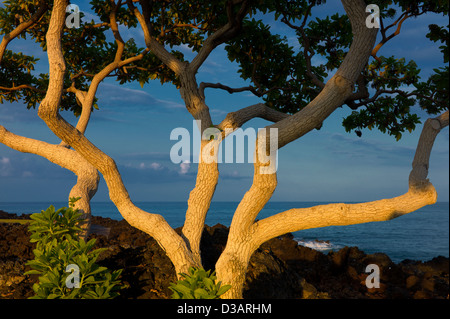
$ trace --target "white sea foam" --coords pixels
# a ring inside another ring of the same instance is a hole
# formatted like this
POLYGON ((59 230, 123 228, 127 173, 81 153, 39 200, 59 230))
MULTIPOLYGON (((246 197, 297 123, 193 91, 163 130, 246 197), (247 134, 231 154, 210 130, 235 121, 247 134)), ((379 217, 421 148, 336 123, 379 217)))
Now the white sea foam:
POLYGON ((342 246, 328 242, 329 241, 311 240, 301 239, 295 238, 299 245, 301 245, 318 251, 325 252, 333 250, 337 250, 341 248, 342 248, 342 246))

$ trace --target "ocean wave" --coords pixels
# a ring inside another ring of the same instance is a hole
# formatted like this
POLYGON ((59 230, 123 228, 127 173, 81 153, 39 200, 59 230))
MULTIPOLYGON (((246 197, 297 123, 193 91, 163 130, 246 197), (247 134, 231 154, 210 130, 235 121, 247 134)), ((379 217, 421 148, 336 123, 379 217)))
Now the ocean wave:
POLYGON ((307 247, 318 251, 325 252, 333 250, 337 250, 343 247, 343 246, 331 243, 328 241, 323 241, 315 239, 316 240, 311 240, 301 239, 295 238, 299 245, 307 247))

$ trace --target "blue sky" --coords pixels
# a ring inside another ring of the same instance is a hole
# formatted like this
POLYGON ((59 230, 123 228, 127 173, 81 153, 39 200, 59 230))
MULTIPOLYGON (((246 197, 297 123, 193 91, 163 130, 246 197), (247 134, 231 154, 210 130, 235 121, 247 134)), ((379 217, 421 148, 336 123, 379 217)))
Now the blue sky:
MULTIPOLYGON (((276 201, 308 201, 359 202, 397 196, 407 191, 409 172, 422 125, 418 126, 415 132, 406 134, 398 143, 393 137, 374 131, 363 130, 363 138, 359 138, 353 133, 346 133, 341 124, 343 118, 352 112, 346 107, 339 109, 326 120, 320 132, 316 130, 279 150, 278 187, 272 199, 276 201)), ((186 128, 193 134, 192 118, 185 108, 179 93, 171 84, 162 86, 157 82, 151 82, 142 89, 137 83, 120 86, 117 82, 108 80, 101 84, 98 94, 100 111, 94 111, 86 136, 101 149, 115 159, 132 199, 136 201, 186 201, 195 183, 196 164, 184 165, 171 163, 169 154, 176 141, 170 141, 170 134, 173 129, 180 127, 186 128)), ((0 144, 0 202, 17 201, 65 201, 76 179, 72 173, 37 156, 19 153, 0 144)), ((433 68, 441 65, 442 57, 437 47, 425 38, 430 23, 447 24, 449 18, 436 15, 425 15, 413 20, 406 20, 400 35, 396 39, 384 46, 380 54, 387 56, 393 55, 415 60, 422 69, 424 78, 428 77, 433 68)), ((27 110, 22 104, 0 104, 0 123, 13 133, 54 143, 59 142, 38 117, 37 110, 27 110)), ((253 172, 253 164, 224 164, 219 167, 221 176, 214 200, 219 201, 239 201, 251 185, 253 172)), ((217 82, 234 87, 249 85, 237 75, 238 66, 228 61, 224 48, 220 45, 200 69, 198 82, 217 82)), ((438 191, 440 201, 448 201, 449 186, 449 135, 447 127, 437 138, 431 157, 429 178, 438 191)), ((231 95, 224 91, 208 89, 206 93, 206 101, 210 108, 214 123, 218 124, 228 113, 262 101, 248 92, 231 95)), ((34 44, 23 40, 14 40, 8 48, 41 57, 41 68, 43 72, 47 67, 45 54, 34 44)), ((264 17, 265 21, 271 24, 273 31, 286 36, 292 46, 297 47, 295 35, 284 25, 274 22, 272 17, 264 17)), ((312 12, 319 15, 343 11, 340 1, 330 1, 325 5, 312 12)), ((103 180, 93 201, 109 201, 106 186, 103 180)), ((137 30, 122 33, 125 40, 133 36, 137 43, 142 45, 141 33, 137 30)), ((268 122, 256 118, 244 127, 259 128, 266 126, 268 122)), ((86 1, 75 1, 85 13, 89 8, 86 1)), ((180 47, 189 60, 193 55, 186 47, 180 47)), ((64 117, 75 123, 74 116, 63 112, 64 117)), ((318 57, 313 63, 321 63, 318 57)))

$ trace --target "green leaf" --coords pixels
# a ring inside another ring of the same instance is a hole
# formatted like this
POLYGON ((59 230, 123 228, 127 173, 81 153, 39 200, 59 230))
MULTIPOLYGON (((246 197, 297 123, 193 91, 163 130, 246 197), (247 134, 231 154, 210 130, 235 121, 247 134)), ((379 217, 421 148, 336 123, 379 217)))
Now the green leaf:
POLYGON ((204 277, 203 282, 208 291, 214 291, 215 286, 213 280, 210 278, 205 278, 204 277))
POLYGON ((26 262, 32 269, 25 274, 34 275, 39 275, 39 282, 33 285, 34 298, 42 299, 49 298, 113 298, 119 294, 115 291, 123 288, 119 279, 122 269, 111 272, 108 268, 97 265, 95 261, 104 248, 93 250, 97 240, 92 239, 86 243, 83 239, 77 239, 81 213, 71 208, 61 208, 56 211, 51 205, 47 210, 33 216, 33 220, 28 229, 32 232, 30 240, 36 243, 36 249, 33 250, 36 259, 26 262), (82 287, 69 293, 64 287, 65 281, 69 274, 65 272, 67 264, 75 264, 79 267, 82 278, 82 287))
POLYGON ((231 285, 225 285, 221 287, 220 288, 217 293, 217 296, 221 296, 222 295, 226 292, 231 288, 231 285))
POLYGON ((181 299, 180 293, 179 295, 178 292, 175 290, 171 290, 173 291, 172 298, 173 299, 181 299))
POLYGON ((88 276, 100 273, 105 271, 109 269, 106 267, 98 267, 98 268, 88 273, 87 276, 88 276))
POLYGON ((42 273, 42 271, 38 270, 30 270, 26 272, 25 271, 24 275, 41 275, 42 273))
POLYGON ((209 295, 207 291, 205 289, 201 288, 197 288, 196 290, 195 288, 194 295, 195 299, 208 299, 208 295, 209 295))

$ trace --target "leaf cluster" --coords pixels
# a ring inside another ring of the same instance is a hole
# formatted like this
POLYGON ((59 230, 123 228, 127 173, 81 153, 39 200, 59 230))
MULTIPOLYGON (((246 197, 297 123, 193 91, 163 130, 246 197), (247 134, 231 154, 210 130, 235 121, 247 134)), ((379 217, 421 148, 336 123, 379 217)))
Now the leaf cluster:
POLYGON ((229 285, 221 285, 221 282, 216 283, 216 279, 215 272, 207 271, 201 268, 190 267, 187 274, 183 273, 179 274, 184 278, 175 283, 171 283, 169 288, 173 291, 172 299, 219 299, 221 295, 227 291, 232 287, 229 285))
MULTIPOLYGON (((81 20, 80 28, 65 28, 61 38, 63 52, 67 70, 63 84, 66 89, 72 86, 79 90, 87 91, 94 76, 115 60, 119 40, 113 34, 111 22, 112 16, 119 27, 119 33, 136 32, 141 28, 134 14, 128 7, 126 1, 90 0, 90 11, 95 14, 98 20, 87 21, 83 12, 80 12, 81 20)), ((199 51, 206 37, 227 23, 226 0, 217 0, 205 2, 165 1, 139 1, 150 28, 153 39, 166 46, 177 59, 184 62, 184 54, 176 50, 177 46, 186 45, 194 51, 199 51)), ((48 74, 36 74, 32 72, 38 60, 31 56, 17 56, 6 55, 1 64, 0 87, 7 88, 24 85, 20 90, 0 89, 0 101, 16 102, 21 100, 30 108, 34 108, 44 99, 48 84, 48 74), (26 68, 17 65, 16 61, 23 64, 26 68)), ((43 3, 48 7, 46 13, 33 25, 20 34, 19 38, 32 39, 45 51, 47 50, 46 35, 50 19, 52 4, 37 0, 8 0, 0 10, 0 34, 6 34, 12 31, 21 23, 29 20, 43 3)), ((114 71, 108 77, 114 77, 120 84, 136 81, 142 86, 152 80, 158 80, 162 83, 172 83, 179 88, 179 81, 171 70, 150 52, 139 61, 131 63, 114 71)), ((81 113, 81 105, 73 92, 67 92, 62 97, 61 110, 71 111, 78 117, 81 113)), ((144 53, 145 48, 138 47, 134 38, 124 40, 122 60, 144 53)), ((96 99, 93 107, 98 108, 96 99)))
MULTIPOLYGON (((41 0, 28 0, 24 1, 8 0, 4 0, 3 3, 4 8, 0 8, 0 35, 9 33, 15 29, 18 25, 25 21, 29 20, 33 15, 39 8, 43 1, 41 0)), ((27 34, 23 33, 19 35, 19 37, 25 39, 27 34)), ((51 9, 52 3, 47 4, 51 9)))
MULTIPOLYGON (((350 47, 353 39, 350 21, 346 15, 337 14, 323 18, 309 19, 313 11, 326 1, 261 1, 257 7, 263 13, 269 13, 295 31, 298 39, 298 46, 291 48, 292 42, 273 33, 270 27, 260 20, 253 19, 244 21, 243 31, 234 39, 228 42, 226 49, 230 60, 238 63, 240 76, 244 79, 252 82, 268 106, 284 112, 292 114, 298 112, 317 96, 323 86, 324 80, 340 66, 350 47)), ((420 122, 420 117, 413 111, 416 105, 429 114, 436 114, 448 108, 448 66, 433 69, 435 73, 425 80, 421 80, 421 71, 415 62, 396 57, 377 56, 369 62, 355 85, 354 95, 346 103, 354 111, 342 121, 347 132, 355 131, 360 137, 363 129, 376 129, 389 134, 399 140, 405 131, 411 132, 420 122)), ((370 3, 378 4, 386 28, 389 21, 404 17, 412 19, 426 13, 448 14, 448 1, 428 1, 378 0, 370 3)), ((440 49, 444 57, 443 62, 448 64, 448 26, 444 27, 432 24, 427 36, 430 40, 441 44, 440 49)), ((398 27, 399 19, 392 32, 398 27)))
POLYGON ((409 93, 401 89, 408 86, 416 86, 420 78, 420 70, 414 61, 409 61, 407 64, 404 58, 396 59, 394 56, 387 58, 381 55, 378 60, 374 60, 365 71, 365 77, 366 85, 370 83, 370 88, 374 90, 376 96, 365 100, 363 104, 365 107, 353 112, 343 120, 343 125, 347 132, 354 130, 360 137, 362 128, 367 128, 371 130, 375 127, 383 133, 387 133, 395 137, 397 141, 401 139, 402 135, 407 129, 411 133, 420 122, 418 115, 411 112, 412 108, 416 105, 417 101, 414 97, 418 92, 409 93))
POLYGON ((416 125, 421 123, 418 114, 410 113, 411 107, 415 105, 415 100, 407 98, 401 95, 394 96, 387 96, 377 99, 376 102, 369 103, 365 108, 358 111, 354 111, 343 120, 343 125, 348 133, 354 130, 358 136, 362 135, 361 130, 364 128, 371 130, 376 127, 380 131, 383 133, 388 133, 393 136, 394 136, 398 142, 402 137, 402 133, 407 129, 410 133, 415 129, 416 125))
MULTIPOLYGON (((327 17, 323 19, 317 18, 309 23, 304 32, 309 42, 309 49, 320 55, 326 59, 326 62, 323 64, 327 71, 334 70, 338 68, 344 59, 346 53, 351 44, 353 39, 351 26, 346 15, 335 14, 330 17, 327 17)), ((297 35, 300 39, 302 36, 298 29, 297 35)))
MULTIPOLYGON (((64 55, 67 67, 67 71, 64 81, 64 85, 67 89, 74 82, 78 89, 87 90, 88 82, 86 78, 78 77, 74 80, 73 76, 81 72, 92 73, 104 64, 105 60, 100 61, 106 54, 113 55, 106 50, 106 39, 103 33, 107 28, 94 28, 92 23, 83 23, 81 28, 66 28, 64 34, 61 38, 64 55)), ((49 73, 36 74, 35 69, 39 59, 20 53, 8 53, 7 49, 0 65, 1 70, 0 87, 7 88, 0 90, 0 104, 4 100, 10 102, 22 100, 28 109, 36 107, 44 99, 48 86, 49 73), (19 90, 13 89, 19 86, 26 86, 19 90)), ((47 9, 38 22, 19 34, 18 38, 33 40, 38 44, 44 52, 47 50, 46 37, 51 14, 52 4, 36 0, 21 0, 17 1, 4 1, 4 7, 0 9, 0 33, 6 34, 14 30, 20 23, 28 21, 31 17, 40 7, 45 6, 47 9)), ((67 93, 62 96, 61 110, 69 110, 77 116, 81 114, 81 105, 76 99, 74 94, 67 93)))
POLYGON ((96 262, 100 254, 105 249, 93 249, 96 242, 95 238, 87 242, 78 238, 80 231, 81 214, 74 207, 56 209, 51 205, 47 210, 30 215, 31 221, 29 228, 31 234, 30 241, 37 244, 33 251, 35 258, 26 264, 32 268, 26 275, 39 275, 39 281, 32 286, 36 295, 30 298, 35 299, 110 299, 117 296, 122 286, 119 278, 122 270, 111 271, 105 267, 99 266, 96 262), (68 288, 66 282, 70 273, 66 271, 68 265, 76 265, 79 269, 79 275, 80 284, 79 288, 68 288))
MULTIPOLYGON (((353 40, 349 18, 345 15, 336 14, 329 17, 310 19, 315 10, 327 1, 320 0, 248 0, 248 15, 244 20, 240 31, 225 43, 229 60, 239 64, 238 72, 242 78, 252 83, 254 93, 272 108, 291 114, 298 112, 312 101, 320 91, 326 78, 340 66, 348 51, 353 40), (272 29, 259 18, 261 13, 270 15, 295 31, 299 45, 292 46, 292 40, 274 33, 272 29)), ((344 128, 360 135, 362 130, 376 128, 400 139, 403 132, 413 130, 419 121, 411 106, 417 105, 430 114, 435 114, 448 106, 448 66, 436 68, 434 74, 424 81, 420 76, 420 70, 414 62, 395 57, 377 56, 374 60, 370 60, 355 87, 355 93, 363 93, 345 102, 355 111, 343 121, 344 128)), ((64 86, 68 88, 73 86, 80 90, 87 91, 93 77, 114 60, 118 45, 111 29, 111 16, 117 21, 120 31, 136 32, 141 27, 126 1, 90 0, 91 12, 97 15, 98 21, 83 21, 79 29, 65 29, 62 38, 62 43, 67 69, 64 86)), ((184 54, 176 49, 183 44, 196 53, 201 49, 207 37, 228 23, 243 1, 214 0, 209 2, 172 0, 159 1, 141 0, 138 6, 147 22, 152 39, 159 42, 180 61, 184 61, 184 54)), ((24 100, 28 108, 35 107, 43 98, 48 85, 48 74, 35 74, 34 69, 38 60, 32 57, 7 51, 1 64, 0 86, 9 88, 25 84, 29 85, 19 90, 0 90, 0 102, 24 100)), ((143 86, 153 80, 180 86, 180 82, 172 71, 149 51, 142 59, 119 68, 109 75, 122 84, 134 81, 143 86)), ((398 21, 390 27, 393 33, 402 17, 411 19, 426 13, 448 14, 448 1, 374 0, 370 3, 378 5, 386 30, 389 19, 398 21)), ((18 24, 30 18, 42 2, 37 0, 4 1, 5 7, 0 9, 0 32, 5 33, 12 31, 18 24)), ((21 34, 22 38, 31 37, 46 51, 46 35, 52 5, 47 3, 48 9, 39 22, 21 34)), ((428 39, 439 44, 444 58, 444 63, 448 63, 448 27, 431 24, 428 39)), ((81 115, 81 105, 73 93, 63 94, 61 108, 81 115)), ((132 38, 124 41, 123 60, 140 54, 145 51, 132 38)))

